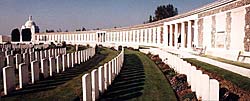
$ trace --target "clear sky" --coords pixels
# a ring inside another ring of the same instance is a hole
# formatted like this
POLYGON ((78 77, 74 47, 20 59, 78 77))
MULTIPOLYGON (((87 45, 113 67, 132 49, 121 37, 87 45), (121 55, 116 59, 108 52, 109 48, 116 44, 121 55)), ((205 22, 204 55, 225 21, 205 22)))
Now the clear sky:
POLYGON ((33 19, 40 28, 40 32, 43 32, 47 29, 52 29, 57 30, 60 28, 64 31, 66 30, 73 31, 82 27, 83 26, 87 29, 102 28, 106 28, 119 27, 133 25, 137 24, 141 24, 149 18, 149 15, 153 15, 155 10, 157 6, 161 5, 172 4, 179 10, 179 13, 183 13, 202 6, 217 0, 0 0, 0 10, 1 14, 0 19, 0 34, 10 35, 11 31, 15 28, 19 28, 28 20, 28 16, 32 14, 33 19))

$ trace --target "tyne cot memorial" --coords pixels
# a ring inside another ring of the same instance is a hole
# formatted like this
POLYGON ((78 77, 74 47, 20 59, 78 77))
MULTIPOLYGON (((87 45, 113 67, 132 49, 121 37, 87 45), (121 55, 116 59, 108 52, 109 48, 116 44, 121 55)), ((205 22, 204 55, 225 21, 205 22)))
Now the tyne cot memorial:
POLYGON ((11 35, 10 41, 0 42, 0 101, 19 100, 44 100, 48 101, 61 100, 75 100, 92 101, 99 100, 103 101, 110 100, 118 101, 123 100, 137 100, 142 101, 146 100, 167 101, 194 101, 198 100, 203 101, 250 101, 250 0, 218 0, 198 8, 171 17, 148 23, 129 26, 81 31, 76 31, 40 32, 39 23, 34 23, 37 18, 30 16, 24 25, 20 26, 20 32, 11 35))

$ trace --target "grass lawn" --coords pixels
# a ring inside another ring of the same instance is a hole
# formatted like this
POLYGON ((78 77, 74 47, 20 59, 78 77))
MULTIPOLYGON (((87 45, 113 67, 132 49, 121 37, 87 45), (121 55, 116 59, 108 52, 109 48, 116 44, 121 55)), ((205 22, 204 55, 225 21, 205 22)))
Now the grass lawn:
POLYGON ((96 68, 106 62, 107 62, 119 54, 119 52, 109 49, 105 48, 101 48, 100 50, 99 48, 100 54, 96 54, 93 58, 86 62, 80 65, 78 65, 73 68, 71 68, 62 73, 58 74, 55 75, 55 76, 48 79, 42 80, 33 85, 28 86, 22 90, 15 91, 12 95, 1 98, 1 101, 4 100, 33 100, 37 101, 41 100, 46 101, 56 100, 63 101, 80 100, 82 97, 81 76, 92 69, 96 68))
POLYGON ((177 100, 174 92, 169 83, 163 74, 158 68, 156 64, 152 61, 145 55, 137 51, 134 51, 126 49, 125 52, 125 59, 124 66, 121 71, 120 73, 109 88, 107 92, 104 93, 101 100, 121 100, 140 101, 175 101, 177 100))
POLYGON ((239 66, 245 68, 250 69, 250 64, 249 63, 245 63, 236 61, 229 60, 222 58, 208 55, 201 55, 203 56, 214 60, 229 64, 239 66))
POLYGON ((245 77, 240 75, 227 70, 221 68, 210 64, 199 61, 195 59, 189 58, 185 59, 184 60, 189 62, 208 71, 209 72, 214 73, 218 75, 228 81, 230 81, 234 84, 240 88, 244 90, 250 91, 250 78, 245 77))

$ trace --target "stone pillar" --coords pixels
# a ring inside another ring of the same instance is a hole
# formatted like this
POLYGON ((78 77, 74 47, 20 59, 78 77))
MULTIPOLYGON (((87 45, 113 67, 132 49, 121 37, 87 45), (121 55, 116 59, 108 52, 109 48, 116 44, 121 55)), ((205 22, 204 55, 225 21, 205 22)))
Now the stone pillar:
POLYGON ((83 96, 83 101, 91 101, 92 100, 92 96, 91 98, 92 95, 91 90, 91 82, 90 75, 88 74, 84 74, 82 77, 82 82, 83 96))
POLYGON ((144 29, 140 29, 140 36, 141 40, 140 38, 140 43, 143 43, 144 41, 144 29))
POLYGON ((154 36, 154 33, 152 33, 152 31, 154 28, 148 28, 148 33, 149 33, 149 42, 151 44, 153 43, 153 40, 152 40, 153 38, 152 38, 154 36), (152 35, 153 34, 153 35, 152 35))
POLYGON ((36 61, 32 61, 31 64, 31 83, 34 84, 36 80, 37 82, 39 79, 39 75, 40 69, 39 71, 40 67, 39 69, 39 63, 36 59, 36 61))
POLYGON ((45 59, 42 59, 41 62, 41 73, 43 73, 44 78, 47 78, 48 76, 48 61, 45 57, 45 59))
POLYGON ((181 47, 184 48, 185 48, 185 22, 182 22, 181 25, 181 47))
POLYGON ((198 30, 198 20, 196 20, 198 19, 194 20, 194 44, 197 48, 198 44, 198 38, 199 37, 198 33, 199 35, 198 30))
POLYGON ((155 38, 156 40, 156 28, 154 26, 150 31, 150 33, 153 35, 149 38, 153 40, 152 41, 151 43, 155 44, 156 42, 155 38))
POLYGON ((212 101, 219 101, 219 82, 218 81, 214 79, 210 79, 209 84, 210 88, 209 86, 210 90, 209 88, 209 100, 212 101))
POLYGON ((3 70, 3 81, 4 95, 6 95, 10 93, 16 89, 15 71, 14 67, 8 66, 6 67, 4 67, 3 70))
POLYGON ((177 49, 178 45, 178 23, 175 24, 174 39, 174 47, 176 47, 177 49))
POLYGON ((168 44, 168 35, 169 33, 168 32, 169 28, 168 30, 168 25, 164 25, 163 29, 164 28, 163 34, 164 32, 163 37, 163 39, 164 47, 168 46, 169 42, 168 44))
POLYGON ((104 91, 104 71, 103 66, 100 66, 98 69, 98 75, 99 83, 98 81, 99 85, 99 89, 100 93, 103 93, 104 91))
POLYGON ((135 44, 136 40, 136 32, 137 31, 133 30, 133 41, 135 44))
POLYGON ((57 73, 60 73, 60 69, 62 68, 62 60, 60 55, 59 55, 57 56, 56 57, 56 63, 57 63, 56 67, 57 65, 56 69, 57 73))
POLYGON ((145 40, 143 41, 146 43, 148 43, 148 33, 147 29, 144 29, 145 40))
POLYGON ((99 87, 98 83, 99 85, 98 80, 99 80, 98 77, 98 73, 97 69, 95 69, 91 71, 91 82, 92 86, 91 84, 92 88, 92 101, 94 101, 98 99, 99 99, 99 87))
POLYGON ((157 27, 157 37, 156 38, 158 39, 156 40, 157 44, 161 44, 161 27, 157 27))
POLYGON ((56 67, 56 62, 54 57, 50 57, 49 60, 50 62, 49 63, 50 67, 49 65, 49 70, 50 72, 49 71, 50 76, 53 76, 54 71, 55 73, 56 67))
POLYGON ((136 33, 136 37, 137 35, 136 40, 137 38, 137 43, 141 42, 140 41, 140 30, 137 30, 136 33))
POLYGON ((173 46, 173 26, 174 25, 170 24, 170 39, 169 37, 170 41, 169 43, 170 45, 168 46, 173 46))
POLYGON ((188 21, 188 38, 187 36, 188 39, 187 44, 187 48, 191 48, 192 44, 191 36, 192 32, 192 22, 190 21, 188 21))
POLYGON ((62 56, 62 71, 66 71, 65 70, 67 67, 67 56, 68 55, 64 54, 62 56))
POLYGON ((28 84, 29 80, 29 76, 28 65, 24 63, 23 63, 19 65, 19 70, 18 68, 19 74, 19 88, 23 88, 24 86, 28 84))

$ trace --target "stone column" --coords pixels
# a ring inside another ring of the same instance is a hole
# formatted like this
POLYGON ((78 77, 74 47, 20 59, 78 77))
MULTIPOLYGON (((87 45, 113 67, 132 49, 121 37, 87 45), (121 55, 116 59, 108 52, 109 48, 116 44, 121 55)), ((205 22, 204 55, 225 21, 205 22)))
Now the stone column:
POLYGON ((133 30, 133 41, 135 44, 136 40, 136 30, 133 30))
POLYGON ((154 28, 148 28, 148 33, 149 33, 149 43, 152 44, 153 40, 152 40, 153 38, 152 37, 154 36, 154 33, 152 33, 152 31, 154 28), (153 34, 153 35, 152 35, 153 34))
POLYGON ((23 63, 19 65, 19 70, 18 68, 19 74, 19 88, 22 88, 29 83, 29 76, 28 65, 24 63, 23 63))
POLYGON ((173 45, 173 26, 174 25, 170 24, 170 39, 169 37, 170 41, 169 44, 171 45, 168 45, 172 47, 173 45))
POLYGON ((103 93, 104 91, 104 71, 103 66, 100 66, 98 69, 98 75, 99 83, 98 81, 99 85, 99 89, 100 93, 103 93))
POLYGON ((3 81, 4 95, 6 95, 10 93, 16 89, 16 84, 15 75, 15 71, 14 67, 8 66, 6 67, 4 67, 3 70, 3 81))
POLYGON ((164 25, 164 29, 163 34, 164 32, 163 37, 163 39, 164 47, 168 46, 169 42, 168 44, 168 35, 169 33, 168 32, 169 28, 168 30, 168 25, 164 25))
POLYGON ((99 99, 99 87, 98 83, 99 85, 98 79, 99 81, 98 76, 98 71, 99 70, 95 69, 91 71, 91 82, 92 86, 91 84, 92 88, 92 101, 94 101, 98 99, 99 99))
POLYGON ((194 21, 194 44, 197 48, 198 44, 198 33, 199 35, 198 30, 198 19, 197 19, 195 20, 194 21))
POLYGON ((143 42, 148 43, 148 33, 147 29, 144 29, 145 41, 143 42))
POLYGON ((177 49, 178 45, 178 23, 175 24, 174 39, 174 47, 176 47, 177 49))
POLYGON ((140 29, 140 39, 141 37, 140 41, 141 45, 144 41, 144 29, 140 29))
POLYGON ((157 39, 156 41, 158 45, 159 44, 161 43, 161 27, 157 27, 157 38, 156 36, 157 39))
POLYGON ((31 64, 31 83, 34 84, 36 80, 37 82, 39 79, 39 72, 40 72, 39 68, 40 70, 39 63, 36 59, 36 61, 32 61, 31 64))
POLYGON ((91 101, 92 99, 91 95, 92 97, 91 85, 91 79, 89 74, 87 73, 88 74, 84 74, 82 77, 82 82, 83 96, 83 101, 91 101))
POLYGON ((156 35, 157 33, 156 32, 157 28, 155 28, 157 27, 153 28, 153 44, 157 43, 156 42, 156 35))
POLYGON ((181 25, 181 47, 184 48, 185 48, 185 22, 182 22, 181 25))
POLYGON ((140 41, 140 30, 137 30, 136 33, 136 37, 137 35, 136 40, 137 38, 137 43, 141 42, 140 41))
POLYGON ((192 25, 191 21, 188 21, 188 35, 187 48, 191 48, 192 44, 192 43, 191 40, 192 42, 191 37, 192 29, 192 25))

